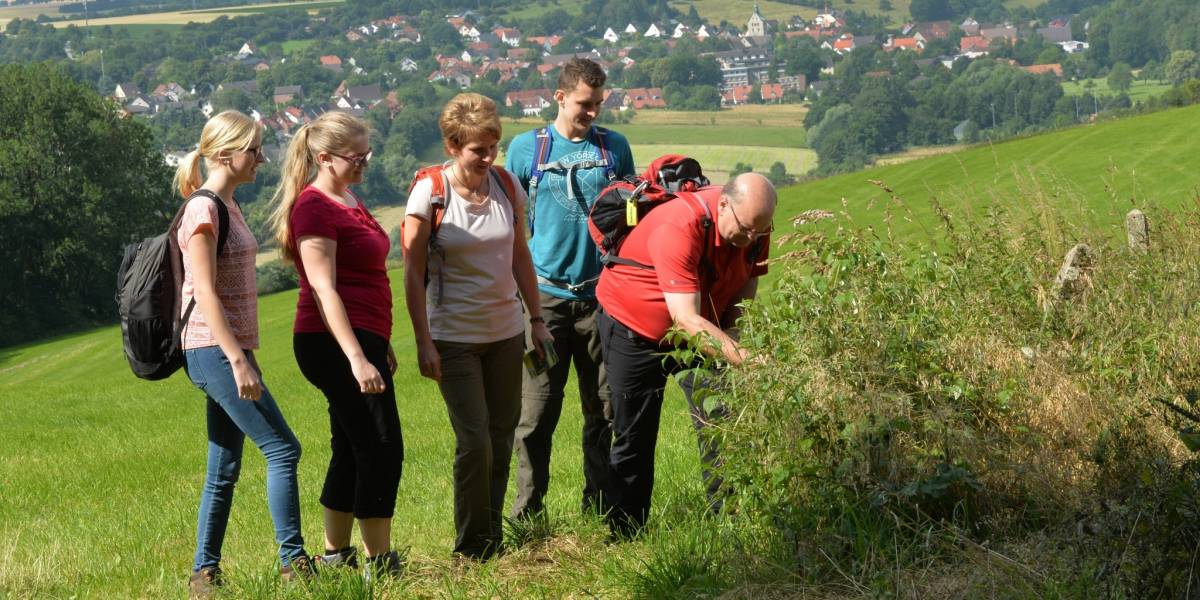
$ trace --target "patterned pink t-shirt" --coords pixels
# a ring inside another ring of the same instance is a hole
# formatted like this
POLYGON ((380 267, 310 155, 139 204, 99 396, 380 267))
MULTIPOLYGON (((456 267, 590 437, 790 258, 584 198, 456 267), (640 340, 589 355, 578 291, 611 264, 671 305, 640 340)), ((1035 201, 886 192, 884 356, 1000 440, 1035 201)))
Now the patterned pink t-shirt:
MULTIPOLYGON (((249 229, 239 208, 235 205, 228 205, 229 226, 225 248, 217 258, 216 279, 216 291, 229 326, 243 349, 253 350, 259 347, 256 287, 256 265, 257 243, 249 229)), ((194 283, 191 262, 188 252, 188 243, 197 230, 206 225, 210 229, 215 244, 218 228, 216 224, 219 217, 214 200, 199 196, 189 200, 177 234, 183 256, 184 280, 182 289, 181 314, 193 297, 194 283)), ((198 305, 194 309, 184 330, 182 343, 184 350, 218 345, 198 305)))

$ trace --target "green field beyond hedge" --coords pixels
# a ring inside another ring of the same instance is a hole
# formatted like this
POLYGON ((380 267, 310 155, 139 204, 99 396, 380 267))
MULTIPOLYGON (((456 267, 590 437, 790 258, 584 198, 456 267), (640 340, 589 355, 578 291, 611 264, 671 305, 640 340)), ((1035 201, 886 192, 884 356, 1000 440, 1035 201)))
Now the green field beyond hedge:
POLYGON ((871 181, 885 183, 904 203, 891 224, 898 235, 919 235, 934 224, 931 200, 956 212, 981 214, 999 198, 1019 197, 1024 202, 1041 202, 1078 212, 1080 217, 1096 225, 1116 223, 1134 206, 1182 207, 1197 191, 1200 160, 1195 141, 1200 133, 1200 105, 1091 125, 990 145, 985 143, 960 152, 828 178, 782 189, 776 227, 801 211, 817 208, 846 213, 859 225, 882 225, 888 207, 897 207, 892 195, 871 181))

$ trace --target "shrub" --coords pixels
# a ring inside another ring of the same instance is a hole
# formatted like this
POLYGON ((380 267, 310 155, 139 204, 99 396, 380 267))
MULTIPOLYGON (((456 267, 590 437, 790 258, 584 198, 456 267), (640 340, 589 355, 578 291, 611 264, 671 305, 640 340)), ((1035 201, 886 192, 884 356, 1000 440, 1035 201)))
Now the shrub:
POLYGON ((951 577, 968 597, 974 584, 1014 586, 1013 571, 1019 571, 1029 596, 1067 589, 1093 594, 1177 597, 1200 584, 1193 566, 1200 535, 1200 466, 1178 440, 1159 399, 1186 405, 1200 395, 1200 316, 1194 308, 1200 289, 1200 244, 1193 235, 1200 213, 1177 215, 1150 210, 1156 242, 1146 254, 1131 252, 1110 232, 1081 229, 1079 215, 1005 199, 980 219, 965 220, 934 207, 940 223, 928 243, 839 226, 781 240, 791 251, 772 261, 778 277, 763 301, 750 304, 741 324, 743 344, 766 358, 725 374, 729 384, 722 398, 734 414, 720 430, 724 476, 734 493, 726 503, 752 534, 787 545, 796 577, 812 583, 840 580, 861 591, 909 586, 939 589, 919 575, 927 569, 984 571, 983 575, 951 577), (1087 240, 1100 258, 1085 293, 1070 301, 1056 301, 1051 286, 1065 251, 1078 240, 1087 240))
POLYGON ((292 289, 298 288, 298 273, 292 265, 281 260, 277 260, 257 267, 256 278, 257 294, 264 295, 292 289))

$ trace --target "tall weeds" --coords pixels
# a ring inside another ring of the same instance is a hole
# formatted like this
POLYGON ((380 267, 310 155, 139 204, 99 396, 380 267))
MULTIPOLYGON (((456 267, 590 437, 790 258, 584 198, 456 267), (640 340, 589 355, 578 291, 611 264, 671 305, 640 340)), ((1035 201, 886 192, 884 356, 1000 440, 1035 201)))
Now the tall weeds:
POLYGON ((1152 250, 1142 254, 1124 248, 1122 229, 1082 229, 1082 219, 1035 185, 1010 209, 979 209, 968 219, 934 207, 939 222, 920 243, 869 230, 832 226, 783 243, 790 251, 771 267, 781 273, 763 301, 751 304, 742 324, 742 342, 767 359, 729 372, 724 398, 734 415, 721 426, 725 478, 734 491, 728 505, 743 531, 786 548, 792 570, 786 583, 829 594, 974 596, 984 592, 1006 596, 1200 597, 1200 466, 1176 435, 1181 424, 1163 401, 1186 407, 1200 397, 1200 215, 1143 208, 1152 221, 1152 250), (1057 301, 1051 287, 1065 251, 1082 240, 1099 255, 1082 296, 1057 301))

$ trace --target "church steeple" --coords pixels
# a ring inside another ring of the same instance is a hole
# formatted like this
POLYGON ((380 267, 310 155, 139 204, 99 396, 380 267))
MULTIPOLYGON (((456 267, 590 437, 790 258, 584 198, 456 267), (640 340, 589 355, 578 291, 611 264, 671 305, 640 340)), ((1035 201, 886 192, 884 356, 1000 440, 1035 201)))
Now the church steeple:
POLYGON ((759 8, 759 4, 755 1, 753 12, 747 23, 747 36, 765 36, 766 23, 765 20, 762 16, 759 8))

